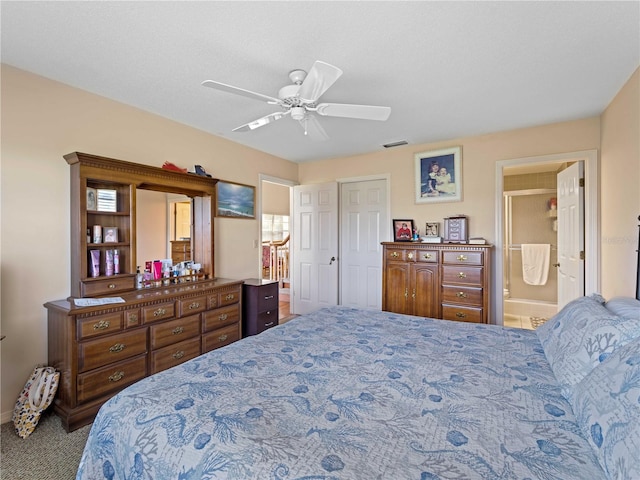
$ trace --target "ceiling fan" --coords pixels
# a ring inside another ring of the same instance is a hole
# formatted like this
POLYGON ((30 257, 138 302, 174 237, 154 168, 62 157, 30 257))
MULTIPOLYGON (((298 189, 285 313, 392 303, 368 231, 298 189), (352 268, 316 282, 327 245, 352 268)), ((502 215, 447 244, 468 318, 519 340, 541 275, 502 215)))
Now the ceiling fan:
POLYGON ((332 103, 317 103, 320 98, 335 82, 343 73, 341 69, 321 61, 316 61, 308 73, 303 70, 297 69, 290 72, 289 77, 293 84, 282 87, 278 93, 278 98, 254 92, 212 80, 202 82, 203 86, 263 101, 271 105, 279 106, 281 111, 270 114, 235 128, 234 132, 251 131, 280 119, 288 115, 302 125, 305 134, 316 140, 326 140, 328 136, 312 112, 325 116, 340 117, 384 121, 390 116, 391 107, 332 103))

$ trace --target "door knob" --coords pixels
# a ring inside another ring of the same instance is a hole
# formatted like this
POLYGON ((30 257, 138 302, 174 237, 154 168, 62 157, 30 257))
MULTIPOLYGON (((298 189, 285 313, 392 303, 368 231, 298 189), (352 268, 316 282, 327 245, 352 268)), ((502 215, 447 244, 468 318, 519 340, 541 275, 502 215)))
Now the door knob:
POLYGON ((329 266, 330 265, 335 261, 336 261, 336 260, 335 256, 332 256, 330 260, 329 266))

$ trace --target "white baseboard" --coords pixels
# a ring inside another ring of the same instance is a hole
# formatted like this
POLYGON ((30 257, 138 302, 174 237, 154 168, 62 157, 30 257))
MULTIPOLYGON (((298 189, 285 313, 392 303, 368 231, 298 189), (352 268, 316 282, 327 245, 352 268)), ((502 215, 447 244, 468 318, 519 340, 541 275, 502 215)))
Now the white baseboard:
POLYGON ((13 414, 13 410, 5 412, 3 412, 1 413, 0 418, 0 423, 2 424, 10 422, 12 419, 13 414))

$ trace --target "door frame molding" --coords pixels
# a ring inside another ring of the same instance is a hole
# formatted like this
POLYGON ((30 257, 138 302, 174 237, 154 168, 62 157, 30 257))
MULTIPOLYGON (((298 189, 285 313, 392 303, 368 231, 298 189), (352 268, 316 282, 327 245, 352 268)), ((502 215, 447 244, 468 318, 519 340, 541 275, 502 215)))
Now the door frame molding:
POLYGON ((601 283, 600 264, 600 245, 599 184, 598 180, 599 162, 598 150, 595 149, 558 154, 526 157, 496 161, 496 186, 495 209, 496 214, 495 233, 495 291, 493 311, 495 312, 495 324, 503 325, 504 313, 504 284, 503 280, 504 260, 504 235, 503 231, 504 215, 504 208, 503 195, 504 191, 503 174, 504 167, 550 163, 561 163, 577 161, 583 161, 585 182, 584 199, 585 236, 584 240, 585 250, 585 295, 600 292, 601 283))
MULTIPOLYGON (((262 253, 261 246, 262 224, 262 185, 264 181, 284 186, 289 188, 289 216, 290 234, 293 230, 292 225, 292 199, 292 187, 299 185, 299 182, 272 176, 260 173, 259 178, 256 197, 256 209, 258 224, 257 236, 258 236, 256 247, 259 251, 257 267, 258 274, 257 278, 262 278, 262 253)), ((293 286, 291 283, 290 288, 290 294, 293 295, 293 286)))

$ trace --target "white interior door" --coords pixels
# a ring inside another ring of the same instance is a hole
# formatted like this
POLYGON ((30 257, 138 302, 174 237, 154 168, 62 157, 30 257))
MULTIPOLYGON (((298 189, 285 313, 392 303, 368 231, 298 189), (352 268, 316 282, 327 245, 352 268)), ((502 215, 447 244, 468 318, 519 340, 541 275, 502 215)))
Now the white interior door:
POLYGON ((584 188, 580 186, 580 181, 583 177, 583 163, 579 161, 562 171, 557 176, 558 220, 558 249, 557 253, 558 263, 558 310, 574 299, 584 295, 584 188))
POLYGON ((371 180, 345 183, 341 184, 340 193, 340 304, 352 307, 382 309, 382 255, 381 242, 388 240, 390 223, 387 210, 387 180, 371 180))
POLYGON ((320 184, 302 185, 293 187, 293 225, 291 269, 292 287, 291 309, 294 314, 305 314, 326 306, 338 305, 338 187, 336 182, 320 184))

